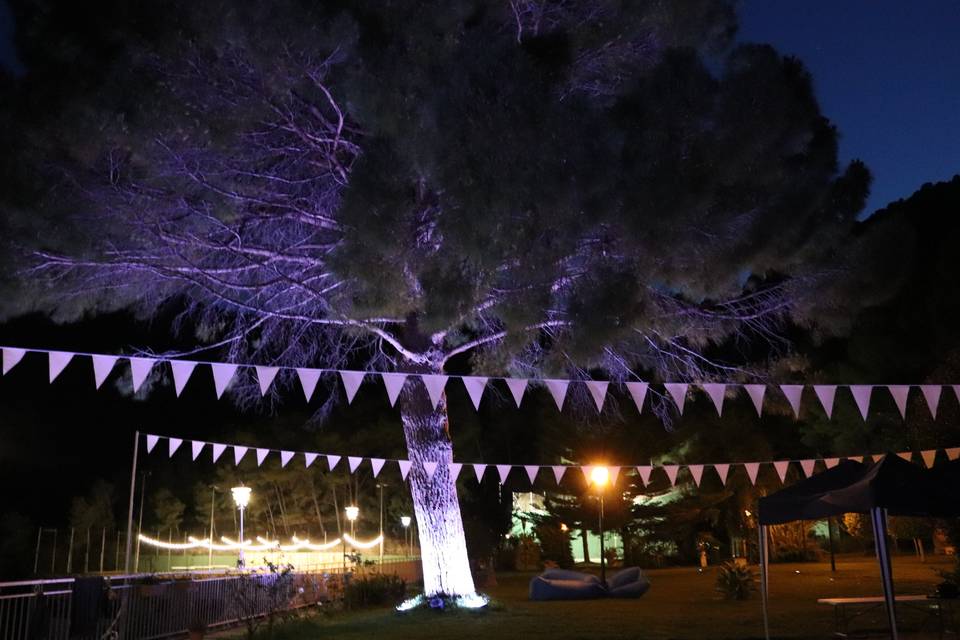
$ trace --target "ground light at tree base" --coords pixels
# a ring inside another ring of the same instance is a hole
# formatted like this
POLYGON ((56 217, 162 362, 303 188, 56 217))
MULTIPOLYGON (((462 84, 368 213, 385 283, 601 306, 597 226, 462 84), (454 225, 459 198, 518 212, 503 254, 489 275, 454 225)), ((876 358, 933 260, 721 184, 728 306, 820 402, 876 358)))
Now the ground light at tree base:
POLYGON ((449 599, 438 596, 432 598, 428 598, 423 595, 418 595, 412 598, 406 600, 396 607, 396 611, 401 612, 407 612, 420 607, 427 606, 434 608, 444 608, 446 601, 455 608, 470 609, 479 609, 489 605, 489 598, 479 593, 475 593, 464 596, 459 596, 449 599))

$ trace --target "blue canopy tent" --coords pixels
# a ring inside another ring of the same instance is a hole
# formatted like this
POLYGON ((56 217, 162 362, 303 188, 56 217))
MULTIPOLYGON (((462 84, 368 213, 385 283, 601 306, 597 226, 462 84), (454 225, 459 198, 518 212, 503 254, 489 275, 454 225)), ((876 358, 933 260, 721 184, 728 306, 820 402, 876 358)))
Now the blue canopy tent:
POLYGON ((769 638, 768 607, 768 575, 767 526, 798 520, 818 519, 850 513, 870 513, 874 531, 875 549, 879 565, 891 638, 897 639, 894 585, 886 536, 888 514, 905 516, 938 517, 960 516, 960 496, 943 484, 958 476, 960 467, 953 463, 927 471, 892 454, 887 454, 879 463, 867 465, 847 460, 833 468, 792 485, 759 500, 761 587, 765 637, 769 638))

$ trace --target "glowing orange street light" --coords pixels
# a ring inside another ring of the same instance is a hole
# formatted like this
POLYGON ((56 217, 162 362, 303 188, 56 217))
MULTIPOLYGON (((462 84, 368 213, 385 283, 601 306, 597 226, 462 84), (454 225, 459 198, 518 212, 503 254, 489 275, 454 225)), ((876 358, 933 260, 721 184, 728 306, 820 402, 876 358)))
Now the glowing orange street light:
POLYGON ((610 480, 610 471, 606 466, 600 465, 596 465, 591 470, 590 477, 592 482, 598 490, 600 507, 599 512, 600 556, 601 554, 601 582, 606 586, 605 573, 605 552, 603 523, 604 507, 604 495, 603 490, 610 480))

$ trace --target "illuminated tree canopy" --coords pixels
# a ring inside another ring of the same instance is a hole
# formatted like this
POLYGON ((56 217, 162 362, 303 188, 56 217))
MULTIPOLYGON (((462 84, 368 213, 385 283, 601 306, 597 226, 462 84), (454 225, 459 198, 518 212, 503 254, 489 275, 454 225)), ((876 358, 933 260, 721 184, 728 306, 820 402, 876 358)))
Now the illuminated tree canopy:
MULTIPOLYGON (((331 367, 362 358, 370 368, 439 373, 456 357, 478 372, 523 375, 564 372, 577 378, 599 368, 615 379, 653 376, 674 381, 744 376, 785 346, 782 329, 791 322, 831 332, 849 312, 851 289, 868 302, 880 277, 865 277, 866 244, 884 239, 854 234, 871 177, 863 164, 837 165, 837 133, 818 107, 809 76, 800 63, 764 46, 731 46, 736 17, 728 2, 513 2, 355 2, 308 9, 295 2, 263 12, 239 7, 192 9, 158 22, 168 36, 121 41, 95 92, 88 89, 43 126, 57 142, 34 150, 41 200, 8 199, 14 233, 29 257, 21 277, 47 284, 29 300, 61 318, 113 308, 134 308, 148 318, 169 304, 183 306, 183 325, 194 329, 205 348, 220 347, 231 360, 331 367), (759 360, 750 345, 766 347, 759 360)), ((424 549, 428 592, 470 593, 458 508, 445 468, 430 483, 417 464, 410 475, 424 549)), ((452 458, 445 407, 433 410, 421 388, 408 387, 399 405, 412 461, 452 458)))

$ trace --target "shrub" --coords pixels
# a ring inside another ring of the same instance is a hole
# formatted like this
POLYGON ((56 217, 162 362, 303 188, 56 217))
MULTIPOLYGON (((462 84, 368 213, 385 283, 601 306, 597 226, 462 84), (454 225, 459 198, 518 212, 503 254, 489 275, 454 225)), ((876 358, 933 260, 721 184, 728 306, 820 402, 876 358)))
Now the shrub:
POLYGON ((572 568, 574 563, 571 545, 571 538, 569 532, 563 530, 556 524, 552 522, 537 523, 534 529, 534 534, 539 541, 543 560, 554 562, 558 566, 562 568, 572 568))
POLYGON ((524 535, 517 536, 515 550, 515 570, 522 571, 537 570, 541 568, 541 552, 540 547, 536 540, 533 536, 524 534, 524 535))
POLYGON ((728 562, 720 567, 717 578, 716 588, 727 600, 745 600, 749 598, 754 586, 755 579, 751 570, 746 566, 728 562))
POLYGON ((360 577, 347 584, 344 591, 344 603, 349 608, 397 604, 404 599, 406 591, 406 581, 395 574, 385 574, 375 573, 360 577))

